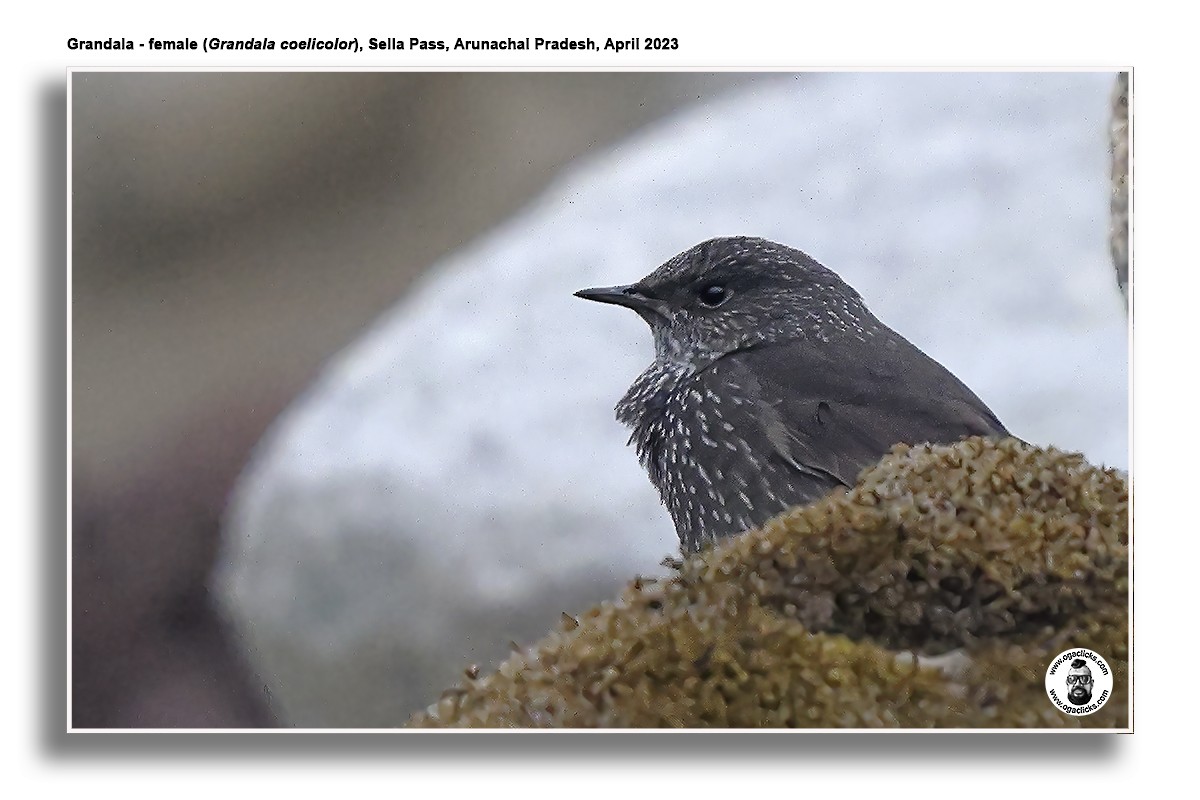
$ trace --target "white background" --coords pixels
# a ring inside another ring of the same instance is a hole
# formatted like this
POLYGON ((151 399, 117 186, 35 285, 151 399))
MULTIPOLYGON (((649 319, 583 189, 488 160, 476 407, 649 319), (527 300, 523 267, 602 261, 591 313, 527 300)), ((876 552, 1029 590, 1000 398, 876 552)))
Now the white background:
POLYGON ((491 797, 504 791, 610 797, 666 792, 688 796, 699 786, 721 796, 763 789, 801 793, 835 791, 841 796, 1073 796, 1099 788, 1107 797, 1134 790, 1136 782, 1165 784, 1192 761, 1182 749, 1197 703, 1172 695, 1172 677, 1196 668, 1192 618, 1197 518, 1193 460, 1197 229, 1194 27, 1180 15, 1130 11, 1128 4, 1013 2, 992 6, 925 2, 795 6, 748 1, 714 6, 710 17, 695 4, 605 3, 486 4, 424 12, 395 5, 332 3, 324 16, 242 3, 89 5, 79 9, 43 3, 9 11, 4 37, 4 241, 14 246, 7 260, 3 342, 10 379, 4 396, 7 452, 4 485, 9 517, 4 584, 9 653, 4 660, 5 784, 51 797, 71 793, 201 797, 234 790, 237 796, 437 792, 491 797), (60 436, 45 441, 41 414, 61 408, 62 355, 51 347, 55 304, 45 293, 47 225, 46 181, 40 116, 47 87, 64 84, 66 66, 403 66, 450 68, 484 64, 512 66, 687 67, 760 67, 1135 66, 1135 291, 1133 473, 1136 489, 1135 736, 993 735, 747 735, 371 736, 117 734, 65 737, 61 707, 60 668, 45 658, 62 639, 63 618, 43 607, 62 571, 45 563, 44 538, 65 537, 51 501, 68 502, 58 469, 60 436), (420 54, 201 54, 68 52, 66 39, 206 37, 407 36, 442 38, 678 36, 684 48, 672 54, 420 54))

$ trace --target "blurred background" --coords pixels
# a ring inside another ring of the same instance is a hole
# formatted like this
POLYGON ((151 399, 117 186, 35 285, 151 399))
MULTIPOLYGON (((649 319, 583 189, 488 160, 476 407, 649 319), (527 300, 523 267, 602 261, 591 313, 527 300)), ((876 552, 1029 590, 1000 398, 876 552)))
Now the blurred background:
POLYGON ((1083 450, 1094 462, 1126 465, 1125 311, 1109 252, 1109 167, 1111 75, 438 73, 74 73, 71 93, 73 306, 73 725, 77 727, 366 726, 397 724, 475 661, 493 663, 514 639, 524 644, 666 555, 674 534, 612 415, 612 405, 652 352, 643 325, 608 308, 577 308, 573 288, 635 280, 668 256, 712 235, 759 234, 805 249, 844 275, 877 314, 962 377, 1015 432, 1032 441, 1083 450))
POLYGON ((253 679, 212 608, 206 582, 217 547, 219 518, 229 489, 263 430, 325 360, 400 296, 430 264, 509 215, 539 191, 562 166, 684 105, 712 98, 735 85, 777 79, 770 75, 708 74, 127 73, 74 73, 71 88, 73 403, 73 723, 76 727, 273 725, 262 683, 253 679))

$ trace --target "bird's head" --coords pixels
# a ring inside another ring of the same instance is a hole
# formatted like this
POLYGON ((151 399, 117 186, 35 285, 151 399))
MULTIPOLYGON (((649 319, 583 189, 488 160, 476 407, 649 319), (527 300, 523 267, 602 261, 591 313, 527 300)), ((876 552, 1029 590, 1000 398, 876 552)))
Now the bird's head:
POLYGON ((723 355, 761 344, 809 338, 821 342, 845 336, 864 336, 877 326, 857 292, 832 272, 802 252, 761 238, 729 237, 708 240, 677 255, 641 280, 629 285, 587 289, 575 293, 581 298, 633 308, 652 328, 659 364, 691 372, 699 371, 723 355))

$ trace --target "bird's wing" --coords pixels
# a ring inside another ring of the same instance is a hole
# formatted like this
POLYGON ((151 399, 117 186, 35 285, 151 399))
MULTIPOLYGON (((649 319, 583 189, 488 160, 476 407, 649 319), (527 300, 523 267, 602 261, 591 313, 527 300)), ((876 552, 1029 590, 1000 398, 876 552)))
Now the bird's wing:
POLYGON ((718 360, 708 371, 715 373, 710 378, 733 386, 753 404, 764 435, 780 458, 802 473, 825 477, 851 487, 862 469, 878 461, 895 443, 950 443, 971 435, 1009 435, 1004 427, 981 400, 945 368, 897 335, 885 338, 879 346, 845 348, 829 342, 817 347, 803 341, 756 347, 732 353, 718 360))

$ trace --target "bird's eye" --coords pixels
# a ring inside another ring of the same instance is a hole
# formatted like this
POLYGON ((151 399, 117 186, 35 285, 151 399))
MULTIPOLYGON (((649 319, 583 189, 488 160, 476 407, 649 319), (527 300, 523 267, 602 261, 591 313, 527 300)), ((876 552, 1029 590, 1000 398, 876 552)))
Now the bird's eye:
POLYGON ((731 294, 725 287, 719 284, 709 284, 699 291, 699 300, 705 305, 711 307, 715 307, 721 305, 731 294))

